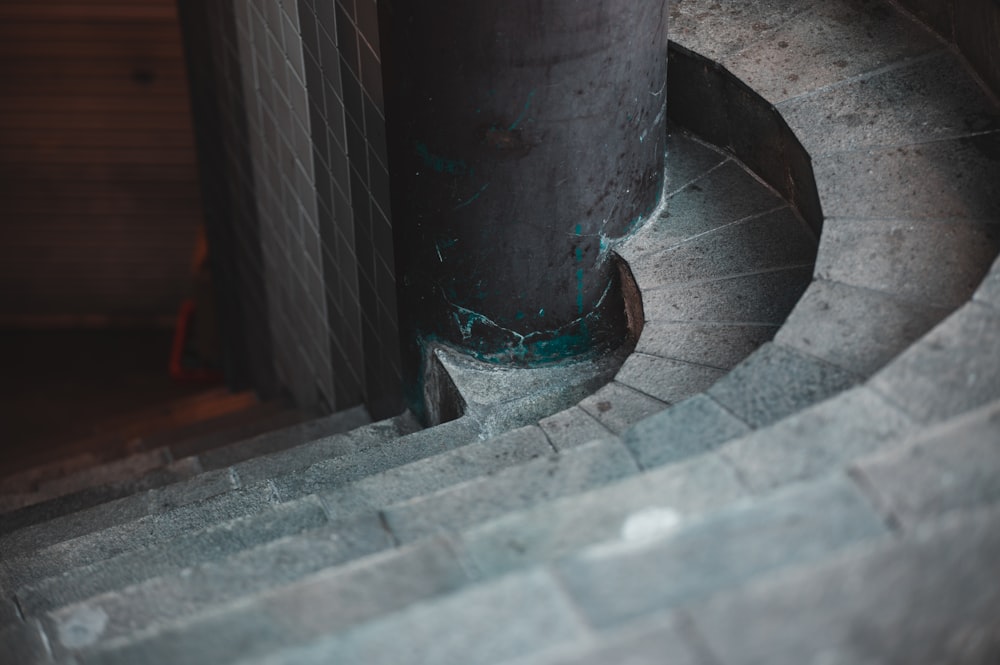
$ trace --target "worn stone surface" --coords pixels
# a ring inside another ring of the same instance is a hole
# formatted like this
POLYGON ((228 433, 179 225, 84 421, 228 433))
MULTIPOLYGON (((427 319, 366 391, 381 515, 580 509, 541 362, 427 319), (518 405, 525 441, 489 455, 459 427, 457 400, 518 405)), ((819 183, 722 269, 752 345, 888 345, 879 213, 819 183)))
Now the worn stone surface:
POLYGON ((800 13, 814 4, 816 0, 762 0, 751 3, 721 3, 716 0, 681 0, 671 4, 670 25, 671 39, 707 57, 717 60, 728 54, 736 53, 765 38, 777 28, 792 20, 800 13))
POLYGON ((995 663, 1000 657, 1000 635, 997 631, 1000 600, 993 582, 1000 551, 1000 515, 996 511, 942 522, 920 533, 844 555, 822 565, 805 568, 722 595, 705 604, 686 610, 720 665, 799 665, 803 663, 978 663, 995 663))
MULTIPOLYGON (((640 289, 649 289, 671 284, 737 275, 784 267, 810 265, 815 260, 817 244, 811 232, 791 208, 787 206, 776 210, 724 225, 658 252, 651 252, 639 257, 625 256, 640 289)), ((765 185, 757 182, 757 186, 769 192, 765 185)))
POLYGON ((80 511, 53 518, 45 522, 32 525, 0 537, 0 548, 9 556, 25 553, 77 537, 171 510, 175 508, 200 502, 228 492, 237 486, 234 477, 226 471, 202 473, 186 481, 132 495, 80 511))
MULTIPOLYGON (((327 523, 325 512, 318 499, 309 496, 302 500, 268 507, 261 512, 186 533, 153 547, 130 551, 73 570, 49 570, 50 576, 17 589, 18 599, 25 613, 32 615, 167 574, 185 567, 230 556, 242 550, 308 530, 318 528, 327 523)), ((37 575, 43 571, 39 566, 32 571, 37 575)))
POLYGON ((31 620, 26 623, 18 622, 0 628, 0 651, 3 655, 5 662, 29 665, 43 664, 52 662, 51 655, 42 627, 37 620, 31 620))
POLYGON ((171 462, 168 450, 164 448, 138 452, 123 458, 85 469, 73 474, 44 481, 39 485, 38 493, 48 498, 53 498, 95 486, 112 483, 134 477, 165 466, 171 462))
POLYGON ((638 352, 665 358, 689 362, 722 369, 730 369, 763 344, 773 338, 778 329, 777 325, 758 325, 648 322, 644 327, 636 348, 638 352))
POLYGON ((630 449, 641 468, 646 469, 674 462, 712 450, 724 442, 750 432, 751 428, 708 396, 698 395, 675 405, 632 426, 622 436, 625 445, 630 449))
POLYGON ((559 451, 587 443, 593 440, 605 438, 611 434, 609 430, 578 406, 574 406, 543 419, 538 423, 555 449, 559 451))
MULTIPOLYGON (((433 540, 385 552, 350 564, 316 574, 274 590, 227 606, 210 614, 195 616, 151 634, 144 639, 120 644, 103 651, 92 651, 80 659, 85 663, 132 665, 136 663, 230 663, 250 656, 300 644, 330 634, 345 631, 350 627, 425 599, 457 589, 471 581, 446 542, 433 540)), ((545 597, 534 598, 536 605, 546 602, 545 597)), ((391 635, 395 641, 407 632, 391 635)), ((411 649, 412 639, 402 640, 411 649)))
POLYGON ((810 153, 814 155, 855 150, 875 146, 899 146, 960 137, 998 128, 1000 115, 983 92, 969 76, 964 66, 951 51, 942 50, 928 56, 831 87, 809 96, 793 99, 779 105, 779 111, 810 153))
POLYGON ((897 62, 938 49, 939 43, 909 19, 903 16, 887 3, 872 2, 858 3, 834 3, 820 2, 812 5, 743 50, 722 58, 722 64, 770 102, 776 103, 897 62))
POLYGON ((897 299, 877 291, 818 279, 813 281, 775 338, 776 343, 795 349, 843 368, 859 376, 870 376, 929 330, 949 313, 947 309, 929 307, 897 299))
POLYGON ((903 219, 922 220, 965 219, 996 220, 1000 214, 1000 189, 994 186, 1000 174, 1000 163, 996 156, 1000 150, 1000 133, 995 132, 966 138, 905 147, 871 149, 816 157, 813 164, 818 188, 824 211, 828 217, 846 217, 858 219, 903 219))
POLYGON ((855 375, 835 366, 776 344, 768 343, 710 388, 706 393, 738 417, 753 427, 762 427, 794 413, 850 387, 858 381, 855 375))
POLYGON ((704 143, 687 133, 681 128, 673 127, 668 121, 668 128, 666 144, 665 174, 666 180, 665 192, 669 195, 675 193, 706 174, 726 160, 728 156, 717 148, 704 143))
POLYGON ((781 325, 808 285, 812 275, 812 268, 800 267, 683 285, 677 285, 648 290, 643 293, 643 304, 648 322, 707 322, 736 324, 745 323, 781 325))
POLYGON ((917 427, 912 420, 872 391, 863 386, 845 392, 723 446, 718 452, 735 467, 747 487, 755 492, 763 492, 777 486, 817 476, 842 467, 854 459, 878 449, 888 443, 900 440, 917 427))
POLYGON ((667 407, 663 402, 647 396, 617 382, 611 382, 579 403, 579 407, 597 420, 613 433, 619 434, 635 423, 667 407))
POLYGON ((1000 328, 1000 312, 985 307, 974 301, 964 306, 872 378, 869 385, 894 403, 903 407, 911 416, 924 423, 936 422, 986 404, 1000 394, 1000 354, 988 350, 995 348, 997 332, 1000 328))
POLYGON ((558 564, 557 571, 586 619, 596 627, 613 627, 648 613, 676 607, 717 592, 742 585, 753 578, 785 567, 821 560, 840 548, 885 536, 886 529, 851 483, 841 475, 802 486, 795 486, 758 501, 742 504, 705 519, 677 525, 676 529, 658 538, 638 539, 588 548, 558 564))
POLYGON ((616 375, 615 380, 669 404, 679 401, 705 390, 725 373, 719 369, 678 361, 665 359, 641 353, 632 353, 616 375))
POLYGON ((439 663, 443 665, 485 665, 503 662, 537 651, 549 645, 577 643, 589 635, 586 628, 551 575, 543 571, 530 571, 466 590, 455 595, 419 605, 331 638, 258 661, 257 665, 324 665, 328 663, 367 665, 395 665, 399 663, 439 663))
POLYGON ((615 541, 622 537, 623 529, 630 518, 669 514, 680 520, 689 520, 745 496, 745 491, 729 466, 713 456, 706 456, 626 479, 577 495, 556 499, 522 511, 513 512, 463 531, 460 536, 466 554, 483 576, 492 576, 534 563, 556 559, 583 547, 604 541, 615 541))
POLYGON ((1000 246, 1000 226, 986 224, 928 220, 912 221, 832 218, 826 220, 816 266, 817 277, 887 292, 920 304, 955 307, 965 302, 985 275, 1000 246))
POLYGON ((371 446, 352 453, 316 463, 296 473, 291 473, 272 479, 281 500, 288 500, 309 494, 328 491, 345 484, 385 470, 448 451, 479 440, 480 431, 477 423, 467 417, 456 420, 410 434, 395 440, 371 446))
POLYGON ((910 528, 951 511, 1000 503, 1000 403, 995 402, 964 417, 954 419, 906 444, 873 455, 858 462, 854 468, 854 474, 873 497, 881 509, 905 527, 910 528))
MULTIPOLYGON (((221 560, 208 562, 155 578, 48 612, 45 621, 55 635, 62 634, 67 623, 83 611, 102 614, 106 619, 100 631, 93 634, 91 644, 108 643, 161 624, 167 624, 232 600, 291 583, 313 573, 391 547, 392 542, 375 514, 367 517, 309 531, 246 550, 221 560)), ((70 648, 70 644, 63 643, 59 646, 70 648)))
POLYGON ((542 430, 535 426, 515 430, 483 442, 478 442, 369 476, 322 494, 322 499, 334 519, 342 519, 355 514, 373 511, 481 476, 488 475, 508 467, 550 454, 552 450, 542 430))
POLYGON ((995 261, 991 269, 977 290, 974 297, 979 302, 996 310, 1000 310, 1000 261, 995 261))
POLYGON ((30 582, 68 570, 80 567, 127 552, 167 542, 188 532, 261 511, 271 505, 272 489, 265 484, 236 490, 171 510, 88 532, 18 556, 7 555, 0 563, 0 587, 15 589, 30 582))
POLYGON ((594 441, 545 458, 541 458, 389 507, 383 511, 386 522, 398 540, 406 542, 444 530, 458 531, 465 527, 499 516, 505 512, 527 508, 536 503, 583 492, 633 474, 638 470, 628 450, 616 439, 594 441))
MULTIPOLYGON (((317 418, 272 432, 267 432, 239 442, 200 453, 199 457, 205 469, 223 468, 258 456, 272 453, 319 439, 351 431, 371 423, 371 419, 364 407, 357 407, 317 418)), ((402 419, 392 419, 385 424, 388 431, 387 438, 401 435, 400 426, 406 421, 402 419)))

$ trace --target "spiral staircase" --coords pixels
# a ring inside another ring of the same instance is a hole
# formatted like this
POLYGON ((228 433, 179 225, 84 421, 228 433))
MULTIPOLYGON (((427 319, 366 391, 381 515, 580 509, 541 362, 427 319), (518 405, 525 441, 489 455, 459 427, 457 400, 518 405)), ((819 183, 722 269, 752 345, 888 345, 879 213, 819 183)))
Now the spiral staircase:
POLYGON ((1000 663, 1000 262, 1000 111, 951 45, 895 6, 873 0, 680 0, 672 4, 667 203, 661 213, 615 249, 634 284, 636 345, 609 382, 565 408, 490 425, 471 412, 424 430, 407 414, 374 424, 358 409, 264 432, 239 441, 187 431, 164 432, 146 456, 35 467, 4 479, 0 527, 0 652, 9 663, 474 664, 665 663, 669 664, 1000 663))

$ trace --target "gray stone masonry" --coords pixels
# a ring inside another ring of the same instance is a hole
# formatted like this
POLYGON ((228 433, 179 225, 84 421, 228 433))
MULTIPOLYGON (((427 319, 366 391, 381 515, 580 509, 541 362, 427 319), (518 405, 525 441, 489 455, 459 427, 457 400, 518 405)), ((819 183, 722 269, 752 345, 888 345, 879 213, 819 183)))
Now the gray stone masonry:
POLYGON ((1000 226, 978 222, 923 220, 869 220, 828 218, 825 223, 816 268, 817 277, 885 292, 925 307, 938 306, 953 309, 966 301, 982 279, 997 252, 1000 226))
POLYGON ((755 428, 768 425, 850 387, 857 382, 857 377, 848 371, 799 352, 773 343, 767 343, 708 390, 707 394, 739 418, 755 428))
POLYGON ((904 538, 849 552, 820 566, 805 567, 720 596, 703 605, 686 610, 719 665, 800 665, 804 663, 894 663, 918 665, 941 663, 986 665, 1000 661, 1000 634, 996 620, 1000 615, 1000 598, 996 586, 997 563, 1000 559, 1000 514, 994 509, 982 513, 957 515, 904 538))
POLYGON ((688 362, 726 370, 731 369, 763 344, 773 338, 778 330, 778 325, 646 322, 635 351, 664 358, 688 362))
POLYGON ((578 406, 574 406, 538 421, 539 425, 545 433, 554 449, 560 451, 586 443, 593 440, 608 437, 612 433, 585 411, 578 406))
POLYGON ((397 665, 401 663, 433 663, 437 665, 488 665, 525 655, 549 645, 578 643, 587 637, 587 631, 557 582, 545 571, 530 571, 467 590, 435 602, 419 605, 333 637, 252 662, 256 665, 397 665))
POLYGON ((577 494, 635 473, 638 469, 627 449, 616 438, 595 441, 549 456, 504 469, 386 508, 383 514, 393 534, 402 542, 408 542, 441 530, 456 531, 511 511, 528 507, 536 503, 571 494, 577 494))
POLYGON ((446 488, 477 477, 496 473, 502 469, 548 455, 552 452, 544 433, 536 425, 515 430, 483 442, 474 443, 405 465, 385 470, 321 494, 330 515, 339 520, 358 514, 377 511, 396 503, 446 488))
POLYGON ((824 474, 889 443, 898 441, 916 428, 915 423, 905 414, 866 387, 858 387, 807 408, 772 425, 730 442, 719 449, 720 455, 732 465, 745 485, 753 492, 760 493, 782 485, 824 474))
POLYGON ((535 563, 558 559, 586 546, 619 538, 624 525, 631 516, 667 510, 685 520, 690 520, 744 497, 746 493, 730 467, 714 456, 704 456, 625 479, 584 493, 545 501, 527 509, 510 513, 478 525, 474 524, 462 531, 459 537, 468 559, 483 576, 490 577, 535 563))
MULTIPOLYGON (((253 595, 292 583, 314 573, 391 548, 392 540, 382 526, 376 514, 316 529, 245 550, 221 560, 207 562, 97 596, 49 612, 42 618, 56 650, 74 647, 62 638, 80 614, 96 614, 103 617, 101 629, 94 632, 83 646, 89 649, 129 641, 136 635, 140 635, 242 597, 253 595)), ((77 634, 74 639, 78 645, 81 639, 77 634)))
POLYGON ((904 527, 909 528, 951 511, 993 505, 1000 502, 1000 402, 994 402, 988 406, 947 422, 907 443, 873 455, 857 462, 853 469, 854 474, 882 512, 904 527))
POLYGON ((226 521, 262 511, 272 504, 272 489, 266 484, 217 495, 200 502, 88 532, 76 537, 60 540, 43 548, 29 548, 19 555, 6 555, 0 563, 0 587, 14 589, 32 581, 53 575, 59 571, 82 567, 123 553, 162 544, 213 523, 226 521))
POLYGON ((1000 354, 984 351, 996 348, 996 336, 1000 326, 1000 313, 973 301, 961 308, 869 381, 870 386, 921 422, 932 424, 985 404, 1000 394, 1000 354))
POLYGON ((31 664, 51 662, 51 654, 45 634, 37 620, 32 620, 26 623, 17 623, 0 629, 0 654, 3 654, 4 662, 31 664))
POLYGON ((996 260, 993 265, 992 268, 978 289, 975 294, 975 300, 995 310, 1000 310, 1000 260, 996 260))
POLYGON ((623 434, 623 441, 632 452, 640 467, 646 469, 668 464, 707 452, 727 441, 750 432, 751 427, 706 395, 698 395, 675 405, 634 425, 623 434))
POLYGON ((392 440, 369 446, 354 452, 318 462, 296 473, 290 473, 274 478, 272 482, 281 500, 289 500, 306 495, 330 490, 340 485, 389 469, 478 442, 480 433, 479 425, 469 418, 461 418, 456 420, 392 440))
POLYGON ((557 564, 558 574, 585 617, 595 628, 612 627, 649 613, 686 604, 724 589, 736 587, 759 575, 785 567, 821 560, 836 550, 863 541, 887 536, 885 527, 853 485, 844 476, 835 476, 802 486, 792 486, 760 500, 743 503, 701 520, 689 524, 663 513, 659 524, 646 527, 653 533, 642 533, 600 546, 591 547, 557 564))
POLYGON ((328 521, 323 507, 316 497, 307 497, 301 500, 269 507, 258 513, 188 532, 157 546, 127 552, 78 568, 68 570, 61 562, 48 559, 52 566, 46 570, 40 561, 29 570, 37 576, 47 572, 49 576, 28 582, 22 577, 20 581, 24 585, 16 590, 19 603, 25 614, 30 616, 112 590, 118 589, 195 564, 216 560, 264 543, 325 525, 328 521))
POLYGON ((668 404, 680 401, 705 390, 724 374, 723 370, 674 360, 670 360, 637 352, 630 355, 617 374, 615 380, 668 404))
POLYGON ((84 469, 72 474, 40 482, 37 493, 40 499, 45 500, 76 492, 92 486, 107 484, 136 477, 158 468, 164 467, 172 461, 168 448, 159 448, 152 450, 138 452, 123 458, 100 465, 84 469))
POLYGON ((666 404, 615 381, 606 385, 579 403, 579 407, 615 434, 620 434, 635 423, 665 408, 666 404))
MULTIPOLYGON (((149 662, 180 665, 195 663, 226 664, 258 654, 290 647, 337 632, 408 606, 416 602, 456 590, 471 580, 445 540, 429 540, 389 551, 307 577, 264 594, 243 599, 155 630, 134 641, 118 641, 104 649, 81 653, 78 657, 80 665, 131 665, 149 662)), ((415 634, 399 640, 403 632, 385 634, 379 638, 391 644, 412 646, 415 634)), ((545 597, 541 595, 533 599, 542 617, 546 615, 545 597)), ((432 636, 440 640, 445 635, 461 635, 458 629, 432 636)))
POLYGON ((948 314, 948 309, 928 307, 900 300, 882 292, 816 279, 811 284, 775 338, 775 342, 828 362, 860 376, 870 376, 924 334, 948 314))

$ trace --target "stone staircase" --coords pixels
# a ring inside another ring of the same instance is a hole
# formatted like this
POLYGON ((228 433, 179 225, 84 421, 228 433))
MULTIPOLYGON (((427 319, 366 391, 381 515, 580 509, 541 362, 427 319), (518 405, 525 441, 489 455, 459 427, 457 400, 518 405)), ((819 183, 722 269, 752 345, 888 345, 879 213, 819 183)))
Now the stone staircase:
POLYGON ((873 1, 764 0, 726 3, 686 0, 673 3, 672 101, 686 96, 679 88, 703 75, 727 116, 721 126, 691 127, 680 107, 669 130, 666 210, 616 249, 642 297, 642 334, 612 381, 566 408, 500 432, 469 415, 423 430, 407 415, 371 424, 361 411, 345 412, 230 442, 191 438, 155 446, 130 458, 87 466, 48 486, 4 480, 10 500, 0 522, 0 651, 10 663, 284 663, 636 664, 998 663, 1000 655, 1000 263, 995 263, 1000 226, 1000 115, 949 49, 895 6, 873 1), (809 159, 823 213, 818 219, 804 175, 809 159), (762 96, 762 106, 737 82, 730 72, 762 96), (742 140, 732 127, 763 138, 742 140))

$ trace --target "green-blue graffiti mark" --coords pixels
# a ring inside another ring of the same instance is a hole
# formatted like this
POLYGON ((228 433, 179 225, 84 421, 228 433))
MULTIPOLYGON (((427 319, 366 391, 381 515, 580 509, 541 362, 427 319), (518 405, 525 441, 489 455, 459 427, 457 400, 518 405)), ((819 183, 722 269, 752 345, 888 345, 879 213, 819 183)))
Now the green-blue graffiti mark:
POLYGON ((515 315, 515 319, 518 320, 523 320, 526 316, 524 312, 520 311, 517 311, 515 315))
POLYGON ((517 119, 509 126, 508 131, 513 131, 523 122, 528 112, 535 94, 535 90, 531 90, 528 95, 527 101, 525 103, 521 113, 517 119))
POLYGON ((416 153, 427 167, 438 173, 446 173, 452 175, 460 175, 473 174, 464 160, 456 160, 433 154, 425 143, 417 142, 415 144, 416 153))
POLYGON ((458 210, 465 207, 469 205, 479 198, 484 191, 488 188, 489 184, 490 183, 486 183, 471 197, 455 206, 452 210, 458 210))
POLYGON ((543 307, 542 309, 540 309, 538 313, 539 317, 544 317, 545 315, 545 311, 543 307))

